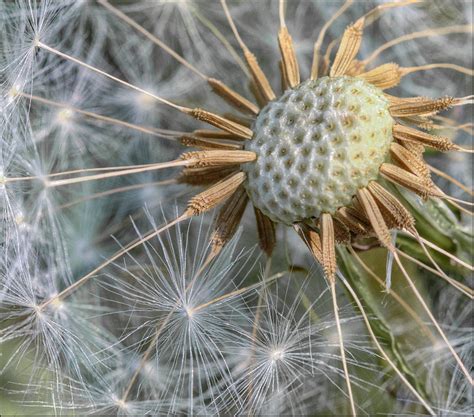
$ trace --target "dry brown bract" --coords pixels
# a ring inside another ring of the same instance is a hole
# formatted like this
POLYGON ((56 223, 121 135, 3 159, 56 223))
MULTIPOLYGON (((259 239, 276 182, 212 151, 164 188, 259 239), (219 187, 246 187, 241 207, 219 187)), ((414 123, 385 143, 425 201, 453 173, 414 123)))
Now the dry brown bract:
MULTIPOLYGON (((337 242, 348 245, 357 240, 372 236, 377 237, 382 245, 394 251, 389 230, 394 228, 414 231, 414 219, 401 203, 385 188, 384 182, 371 182, 368 187, 359 190, 354 199, 354 204, 348 207, 341 207, 335 214, 324 213, 320 219, 300 225, 298 229, 307 242, 316 259, 321 262, 328 278, 334 281, 336 270, 335 251, 329 248, 337 242), (314 237, 309 238, 312 232, 320 234, 321 249, 316 250, 317 245, 314 237)), ((424 198, 444 196, 431 180, 430 171, 422 156, 425 146, 442 151, 463 150, 448 139, 421 131, 411 126, 417 117, 425 124, 430 121, 430 117, 454 104, 456 99, 448 97, 433 99, 422 97, 400 98, 385 94, 390 103, 390 113, 396 122, 393 128, 393 139, 390 161, 380 167, 381 178, 415 192, 424 198)), ((218 131, 209 131, 196 137, 196 132, 182 137, 182 143, 204 149, 221 149, 223 163, 221 169, 216 163, 213 169, 199 172, 192 168, 185 168, 180 180, 193 185, 210 185, 228 174, 228 166, 232 164, 238 166, 246 156, 244 151, 238 151, 242 140, 250 139, 254 133, 249 128, 232 120, 195 108, 189 114, 218 128, 218 131), (219 134, 229 134, 220 138, 219 134)), ((368 71, 357 65, 356 57, 359 50, 366 20, 362 17, 344 32, 332 66, 325 73, 318 68, 319 76, 357 75, 378 88, 385 89, 397 86, 405 72, 395 63, 384 64, 368 71)), ((274 99, 275 95, 256 59, 242 41, 227 9, 229 19, 242 47, 252 79, 257 106, 221 84, 215 89, 215 80, 211 82, 215 92, 224 98, 242 113, 256 117, 258 112, 253 111, 254 107, 262 108, 268 101, 274 99)), ((283 87, 293 87, 301 81, 292 39, 286 26, 282 26, 278 34, 278 41, 282 58, 280 64, 283 87)), ((255 208, 261 247, 269 256, 275 243, 275 224, 255 208)), ((215 225, 216 233, 221 230, 235 231, 235 224, 242 215, 226 206, 222 208, 215 225), (229 222, 233 227, 224 227, 229 222)), ((214 253, 231 238, 232 233, 226 232, 214 244, 214 253)), ((214 208, 222 199, 210 199, 207 206, 201 206, 200 212, 214 208)), ((228 190, 220 188, 221 192, 229 196, 228 190)), ((184 155, 193 156, 192 152, 184 155)))

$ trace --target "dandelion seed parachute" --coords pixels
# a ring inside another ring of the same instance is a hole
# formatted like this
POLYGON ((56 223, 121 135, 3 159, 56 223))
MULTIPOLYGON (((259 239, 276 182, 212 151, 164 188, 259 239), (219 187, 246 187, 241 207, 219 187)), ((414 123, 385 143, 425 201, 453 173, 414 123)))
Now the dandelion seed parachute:
MULTIPOLYGON (((310 273, 298 282, 302 285, 297 289, 292 290, 293 276, 270 283, 259 290, 259 302, 252 313, 250 325, 243 329, 239 343, 232 347, 233 355, 240 358, 232 371, 240 401, 240 413, 255 414, 271 413, 279 415, 286 414, 294 415, 305 414, 315 409, 337 409, 332 396, 318 397, 318 390, 311 391, 312 382, 316 379, 321 381, 322 392, 326 392, 323 386, 334 386, 338 396, 343 389, 337 386, 337 378, 344 374, 336 362, 340 359, 339 351, 338 334, 335 322, 331 316, 331 297, 326 288, 315 300, 309 301, 306 295, 312 277, 310 273), (303 399, 313 391, 313 398, 303 399)), ((350 362, 353 367, 366 372, 373 370, 371 364, 366 362, 361 358, 360 353, 374 354, 366 343, 365 337, 359 337, 348 328, 357 328, 358 320, 347 311, 341 313, 341 321, 344 326, 346 345, 351 357, 350 362)), ((225 389, 216 402, 225 405, 234 393, 225 389)), ((362 380, 355 379, 355 385, 364 384, 362 380)))
MULTIPOLYGON (((214 401, 216 387, 228 384, 229 366, 234 360, 226 354, 225 345, 233 342, 247 322, 245 300, 254 294, 255 288, 239 290, 237 286, 251 266, 252 258, 249 253, 237 253, 237 235, 211 263, 206 262, 210 248, 209 237, 202 222, 195 226, 192 222, 187 226, 177 226, 175 230, 156 238, 156 242, 144 244, 145 256, 138 258, 129 254, 125 264, 118 264, 108 274, 108 279, 101 284, 106 294, 114 295, 119 308, 115 312, 118 320, 125 315, 131 315, 122 332, 121 343, 136 354, 136 367, 120 391, 116 391, 117 398, 126 405, 143 396, 153 398, 169 398, 168 408, 175 413, 184 412, 192 414, 194 409, 205 408, 208 403, 214 401), (190 240, 191 229, 197 227, 198 242, 190 240)), ((163 413, 163 404, 155 401, 156 413, 163 413)))
MULTIPOLYGON (((1 343, 14 343, 15 350, 2 368, 2 372, 8 371, 18 365, 26 356, 33 355, 34 360, 30 367, 32 380, 38 380, 47 371, 59 376, 63 371, 81 381, 84 375, 84 369, 88 369, 92 375, 96 366, 104 359, 100 352, 110 345, 112 340, 106 330, 99 325, 90 322, 90 317, 101 308, 86 299, 85 294, 77 294, 76 298, 64 301, 60 300, 46 308, 42 308, 43 301, 58 293, 63 286, 64 268, 64 260, 51 254, 50 259, 45 259, 44 254, 39 254, 32 248, 24 248, 20 257, 10 254, 7 272, 2 283, 1 294, 2 303, 1 310, 1 318, 4 325, 0 332, 1 343), (28 250, 28 257, 23 256, 28 250)), ((59 377, 56 381, 57 389, 61 383, 59 377)))
MULTIPOLYGON (((415 362, 426 379, 426 384, 433 399, 433 404, 437 414, 442 416, 471 414, 472 408, 472 392, 470 384, 452 362, 452 358, 442 342, 438 341, 435 345, 420 346, 421 355, 410 355, 411 364, 415 362)), ((472 313, 472 304, 466 305, 462 300, 462 295, 451 289, 440 288, 438 294, 440 301, 435 308, 441 323, 453 344, 459 352, 461 357, 468 363, 472 360, 470 356, 472 351, 472 341, 470 337, 472 333, 472 324, 470 320, 472 313)), ((405 396, 404 390, 400 389, 398 396, 405 396)))

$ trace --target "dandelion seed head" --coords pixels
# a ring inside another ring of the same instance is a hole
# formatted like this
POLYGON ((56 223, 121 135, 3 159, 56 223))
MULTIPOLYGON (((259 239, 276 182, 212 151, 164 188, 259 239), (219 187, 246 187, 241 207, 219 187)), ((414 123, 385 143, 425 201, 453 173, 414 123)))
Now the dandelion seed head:
POLYGON ((18 83, 18 84, 12 86, 8 91, 7 96, 9 100, 10 103, 17 97, 20 91, 21 84, 18 83))
MULTIPOLYGON (((137 93, 134 102, 144 111, 148 111, 154 107, 155 105, 155 100, 147 94, 141 93, 137 93)), ((147 90, 150 91, 152 90, 147 90)))
POLYGON ((73 122, 72 121, 74 114, 73 110, 65 108, 58 111, 56 117, 57 123, 61 125, 68 125, 73 122))
POLYGON ((285 355, 285 351, 282 348, 276 347, 270 352, 271 361, 276 362, 284 360, 285 355))
POLYGON ((32 305, 31 308, 34 312, 37 318, 40 320, 44 319, 45 317, 43 310, 39 304, 34 304, 36 305, 32 305))
POLYGON ((254 205, 274 221, 290 224, 306 219, 319 217, 322 212, 334 213, 337 209, 350 203, 359 188, 366 187, 370 181, 377 179, 380 165, 387 160, 392 137, 393 120, 388 111, 388 101, 381 90, 360 79, 352 77, 323 77, 314 81, 307 81, 287 91, 278 99, 271 102, 261 110, 255 122, 253 138, 247 143, 245 149, 256 153, 258 161, 246 164, 244 169, 248 177, 246 186, 254 205))
POLYGON ((25 216, 23 212, 18 210, 14 218, 15 223, 19 226, 26 227, 25 216))
POLYGON ((142 187, 139 193, 139 197, 141 201, 146 202, 162 200, 160 199, 163 197, 162 192, 159 188, 153 185, 148 185, 150 186, 146 186, 142 187))
POLYGON ((337 348, 338 346, 339 336, 337 332, 337 329, 333 328, 332 329, 328 329, 328 330, 325 335, 328 341, 328 348, 332 350, 338 349, 337 348))
POLYGON ((113 393, 111 398, 112 400, 120 410, 128 410, 129 408, 129 404, 126 403, 126 402, 119 398, 114 394, 113 393))
POLYGON ((85 236, 83 238, 76 241, 74 249, 78 256, 82 257, 84 262, 91 263, 97 258, 97 253, 92 242, 85 236))
MULTIPOLYGON (((379 244, 402 250, 417 243, 404 231, 397 239, 387 240, 393 228, 414 232, 412 218, 402 206, 411 206, 424 225, 434 226, 444 246, 466 255, 467 230, 460 230, 456 212, 431 210, 430 192, 436 192, 422 155, 427 139, 449 148, 450 140, 423 129, 435 118, 439 103, 422 97, 395 97, 396 92, 429 96, 436 89, 457 93, 458 77, 408 73, 407 66, 422 65, 433 50, 433 59, 459 55, 463 65, 469 57, 442 40, 393 48, 396 65, 365 68, 364 57, 384 40, 378 35, 415 27, 432 6, 406 7, 406 14, 386 1, 364 24, 359 18, 370 6, 356 2, 330 28, 316 55, 315 30, 322 15, 332 18, 339 5, 281 1, 280 17, 274 1, 228 2, 230 17, 215 6, 192 0, 115 2, 83 0, 0 0, 0 64, 1 100, 0 147, 1 232, 0 340, 19 343, 7 366, 21 367, 27 354, 36 359, 24 388, 27 396, 39 386, 51 396, 39 402, 54 414, 133 415, 273 415, 344 414, 351 385, 357 386, 357 406, 371 414, 371 390, 376 386, 388 407, 408 403, 406 392, 385 392, 378 382, 390 378, 385 361, 375 355, 356 323, 357 315, 343 311, 342 293, 330 299, 320 272, 311 278, 317 288, 299 287, 306 243, 331 280, 337 267, 356 270, 345 249, 362 251, 379 244), (195 165, 183 156, 186 166, 171 188, 161 188, 155 171, 81 182, 88 174, 83 168, 113 173, 122 166, 138 166, 177 157, 176 143, 184 144, 187 135, 199 146, 195 165), (173 212, 181 223, 163 233, 152 215, 160 204, 168 214, 169 202, 186 194, 191 183, 207 187, 190 200, 187 213, 220 210, 214 219, 205 218, 199 225, 173 212), (255 220, 248 204, 253 205, 261 247, 267 262, 262 280, 255 276, 252 251, 241 251, 239 224, 255 220), (330 92, 313 98, 305 84, 336 83, 342 77, 373 92, 330 92), (389 180, 381 165, 392 164, 422 197, 406 197, 406 184, 389 180), (296 244, 274 224, 294 225, 302 239, 296 244), (350 138, 355 128, 359 134, 339 153, 338 141, 350 138), (62 188, 54 178, 70 178, 82 180, 62 188), (208 99, 208 83, 225 102, 208 99), (183 59, 170 56, 159 43, 164 42, 183 59), (398 128, 410 129, 410 139, 393 133, 398 128), (327 145, 326 149, 306 140, 309 134, 327 145), (334 314, 328 315, 324 299, 334 301, 334 314), (367 115, 383 116, 379 122, 365 120, 367 115), (392 21, 377 18, 393 14, 401 16, 392 21), (421 113, 420 99, 432 112, 421 113), (190 116, 213 127, 198 126, 190 116), (205 228, 212 219, 212 236, 205 228), (415 114, 396 113, 397 107, 415 114), (388 95, 383 89, 398 85, 388 95), (285 276, 295 266, 296 276, 285 276), (358 111, 346 108, 355 102, 358 111), (402 147, 404 158, 394 152, 402 147), (312 81, 302 81, 311 72, 312 81)), ((350 282, 364 301, 383 347, 421 394, 425 387, 440 414, 467 410, 473 395, 440 338, 424 350, 398 347, 405 329, 385 320, 385 305, 355 273, 350 282)), ((467 364, 472 351, 471 330, 437 311, 450 340, 467 364)), ((448 117, 459 117, 458 105, 448 117)), ((463 20, 472 20, 465 6, 463 20)), ((426 293, 431 297, 433 288, 426 284, 426 293)))
POLYGON ((184 311, 186 315, 189 320, 193 320, 195 312, 193 308, 189 307, 185 307, 184 310, 184 311))
MULTIPOLYGON (((314 312, 305 304, 305 293, 310 289, 306 286, 310 279, 310 274, 295 295, 291 293, 291 281, 279 281, 270 289, 264 289, 260 296, 260 307, 253 312, 251 325, 243 328, 237 345, 231 347, 232 357, 236 358, 232 368, 234 383, 217 399, 224 402, 229 401, 233 394, 238 396, 239 413, 272 414, 280 415, 287 414, 305 414, 302 398, 316 394, 314 390, 305 391, 308 386, 307 381, 315 381, 321 387, 338 377, 340 370, 334 363, 335 358, 339 357, 337 350, 328 351, 327 345, 332 344, 331 337, 332 332, 336 333, 334 320, 323 314, 314 321, 311 316, 314 312)), ((364 343, 353 336, 350 350, 354 352, 365 349, 364 343)), ((328 293, 324 292, 317 297, 312 305, 319 308, 326 300, 328 293)), ((307 406, 319 410, 318 400, 307 406)))

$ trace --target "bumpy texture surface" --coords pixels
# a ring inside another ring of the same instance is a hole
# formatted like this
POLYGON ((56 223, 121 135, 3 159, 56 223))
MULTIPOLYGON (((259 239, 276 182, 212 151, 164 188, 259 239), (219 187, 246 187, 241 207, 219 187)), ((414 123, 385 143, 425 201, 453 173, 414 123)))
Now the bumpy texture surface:
POLYGON ((257 153, 257 161, 242 166, 248 176, 246 187, 253 204, 274 221, 288 224, 318 216, 323 212, 334 213, 338 208, 349 204, 356 191, 378 177, 379 166, 386 160, 392 138, 393 120, 389 113, 387 101, 380 90, 361 79, 352 77, 325 77, 313 81, 309 80, 286 92, 278 99, 268 104, 260 113, 253 127, 254 137, 246 143, 245 149, 257 153))

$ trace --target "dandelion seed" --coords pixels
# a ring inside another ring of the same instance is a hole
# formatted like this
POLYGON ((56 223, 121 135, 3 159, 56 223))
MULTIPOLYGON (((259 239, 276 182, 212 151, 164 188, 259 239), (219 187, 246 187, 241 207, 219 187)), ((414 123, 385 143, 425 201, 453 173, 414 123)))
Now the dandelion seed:
MULTIPOLYGON (((161 378, 163 385, 160 395, 171 399, 177 412, 183 406, 190 412, 209 396, 210 400, 216 395, 211 389, 219 380, 226 381, 229 377, 227 361, 231 360, 223 352, 223 343, 233 343, 232 331, 245 317, 245 298, 253 293, 252 288, 242 291, 235 290, 236 282, 232 280, 232 271, 237 268, 242 269, 246 265, 239 260, 242 255, 234 254, 236 238, 209 264, 205 264, 210 247, 206 243, 200 248, 200 242, 195 243, 179 238, 177 242, 172 241, 169 234, 159 239, 160 252, 150 245, 146 246, 149 268, 143 261, 131 257, 132 264, 117 270, 132 280, 126 284, 121 276, 111 276, 111 284, 104 284, 107 290, 120 296, 124 306, 129 302, 134 321, 139 320, 149 346, 140 353, 140 362, 128 385, 121 395, 122 401, 127 401, 140 393, 140 388, 146 381, 141 381, 145 364, 150 363, 157 367, 166 357, 166 362, 172 364, 165 377, 161 378), (202 391, 203 398, 194 404, 193 391, 202 391)), ((132 328, 124 339, 132 339, 136 331, 132 328)), ((181 236, 182 230, 178 225, 177 235, 181 236)))
MULTIPOLYGON (((296 414, 304 409, 303 404, 299 404, 298 399, 304 397, 306 381, 323 376, 322 384, 331 382, 343 372, 333 362, 338 356, 339 334, 335 328, 334 320, 315 314, 316 307, 320 307, 331 296, 326 292, 309 305, 305 305, 305 291, 311 278, 307 276, 301 288, 297 290, 294 298, 288 294, 291 281, 277 281, 262 289, 260 308, 253 313, 252 326, 243 332, 240 343, 234 347, 242 358, 233 370, 236 380, 235 385, 239 394, 241 406, 240 412, 260 414, 271 408, 275 414, 296 414), (279 297, 289 297, 291 301, 285 299, 279 297)), ((346 333, 346 339, 352 339, 350 345, 353 353, 358 350, 365 350, 364 340, 357 340, 346 333)), ((226 402, 233 393, 230 389, 222 398, 218 398, 218 402, 226 402)), ((350 362, 356 366, 365 366, 361 363, 350 362)), ((320 408, 313 402, 313 411, 320 408)), ((342 318, 344 324, 352 319, 342 318)))

